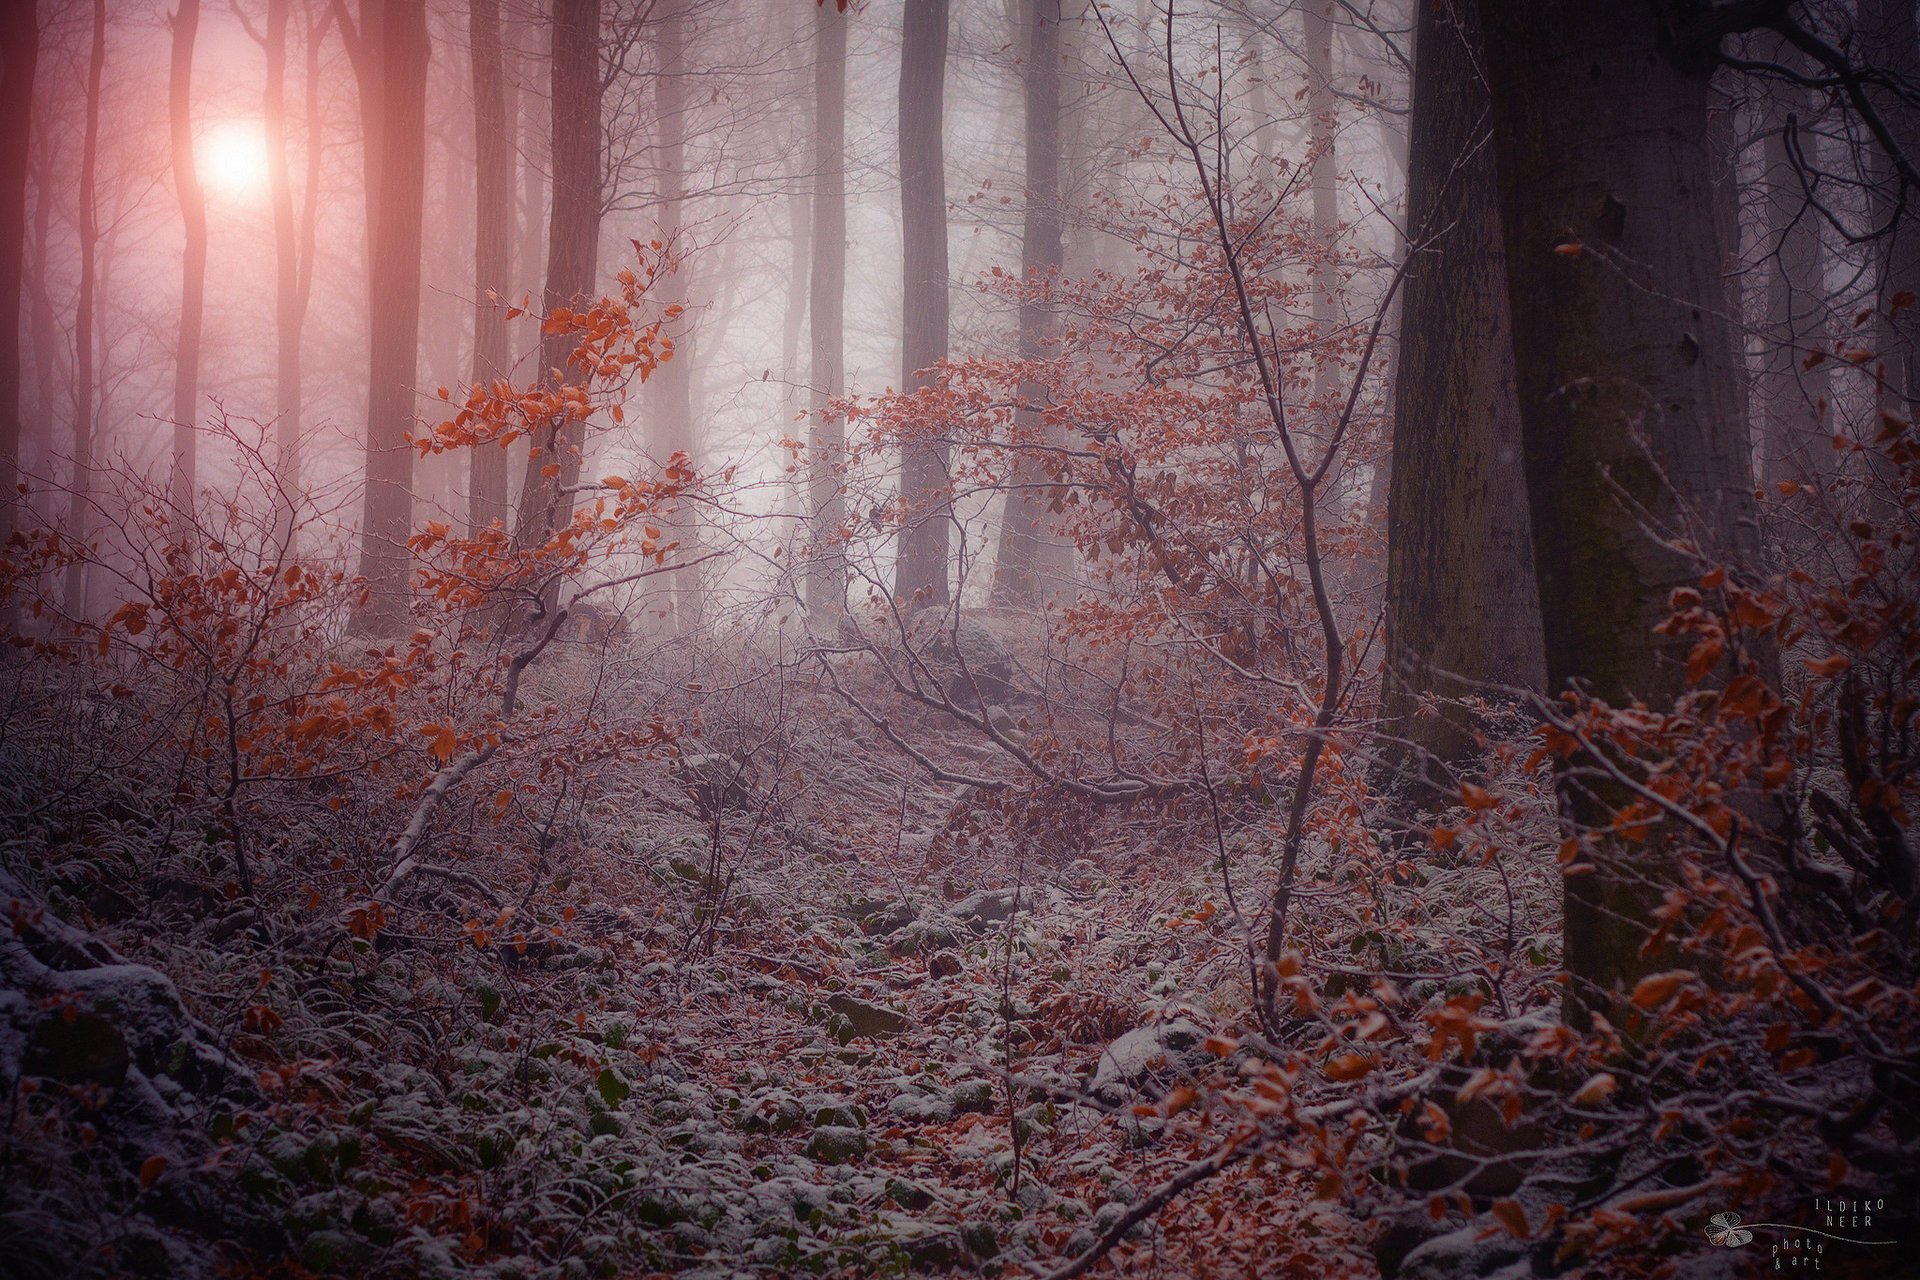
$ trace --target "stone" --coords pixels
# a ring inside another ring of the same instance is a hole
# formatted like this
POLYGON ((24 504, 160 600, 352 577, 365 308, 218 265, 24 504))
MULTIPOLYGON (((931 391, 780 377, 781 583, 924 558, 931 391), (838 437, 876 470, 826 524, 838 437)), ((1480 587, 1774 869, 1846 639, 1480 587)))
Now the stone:
POLYGON ((845 1164, 862 1156, 868 1151, 868 1138, 863 1130, 847 1126, 827 1125, 815 1129, 807 1148, 807 1154, 820 1163, 832 1165, 845 1164))
POLYGON ((909 1024, 906 1014, 844 994, 836 994, 828 998, 829 1007, 845 1019, 855 1034, 875 1038, 899 1034, 909 1024))

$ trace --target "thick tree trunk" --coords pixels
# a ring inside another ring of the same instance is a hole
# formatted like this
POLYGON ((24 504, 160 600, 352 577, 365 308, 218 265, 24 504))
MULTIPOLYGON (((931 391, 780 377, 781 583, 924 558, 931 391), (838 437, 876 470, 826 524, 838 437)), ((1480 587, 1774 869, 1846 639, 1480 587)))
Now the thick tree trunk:
MULTIPOLYGON (((80 275, 74 326, 75 358, 73 468, 68 515, 63 535, 74 544, 84 544, 88 538, 95 405, 93 343, 96 257, 100 237, 97 206, 97 174, 101 95, 106 55, 106 0, 94 0, 79 196, 80 275)), ((87 610, 87 566, 82 558, 70 563, 64 581, 64 605, 69 616, 84 617, 87 610)))
POLYGON ((53 144, 44 126, 34 165, 33 261, 26 275, 26 289, 29 296, 28 317, 34 360, 35 412, 30 420, 24 421, 15 461, 23 466, 30 455, 43 469, 53 449, 54 423, 60 416, 57 388, 64 383, 62 361, 67 351, 57 332, 56 313, 49 285, 50 254, 52 249, 51 218, 53 198, 53 144))
POLYGON ((845 122, 848 15, 825 3, 815 9, 813 159, 815 190, 812 200, 809 297, 811 413, 809 421, 809 504, 811 539, 805 603, 817 615, 831 615, 844 609, 846 584, 838 532, 844 520, 844 503, 837 467, 844 454, 844 424, 826 410, 829 401, 845 393, 844 318, 847 219, 845 122))
MULTIPOLYGON (((1700 566, 1661 535, 1693 537, 1707 555, 1745 564, 1758 546, 1746 427, 1735 414, 1736 372, 1721 311, 1724 298, 1709 149, 1710 59, 1670 47, 1657 5, 1621 10, 1577 0, 1483 0, 1526 473, 1550 692, 1578 683, 1609 703, 1667 706, 1686 688, 1685 641, 1655 637, 1673 588, 1698 583, 1700 566)), ((1581 856, 1565 883, 1565 952, 1571 977, 1568 1012, 1576 1023, 1618 988, 1673 957, 1639 955, 1661 887, 1581 856)), ((1619 799, 1567 780, 1562 809, 1577 825, 1602 825, 1619 799)))
MULTIPOLYGON (((475 134, 475 301, 472 381, 478 385, 505 376, 511 364, 504 298, 509 289, 514 184, 512 124, 509 120, 501 41, 499 0, 470 0, 469 27, 475 134)), ((470 450, 468 524, 470 535, 507 518, 507 451, 487 443, 470 450)))
POLYGON ((371 244, 370 350, 364 504, 360 569, 370 598, 355 620, 361 634, 385 635, 404 625, 410 590, 410 563, 406 543, 411 523, 413 450, 406 437, 413 424, 419 334, 425 151, 425 106, 429 53, 424 0, 376 0, 382 10, 376 37, 372 22, 363 23, 362 36, 382 105, 377 128, 368 132, 378 190, 375 220, 368 227, 371 244))
POLYGON ((1463 709, 1445 706, 1438 717, 1416 714, 1425 695, 1460 698, 1493 683, 1538 691, 1544 684, 1541 625, 1533 575, 1504 253, 1500 237, 1497 174, 1489 136, 1483 47, 1473 0, 1439 0, 1418 5, 1411 107, 1407 225, 1420 244, 1406 274, 1395 400, 1386 595, 1387 663, 1382 718, 1394 739, 1386 754, 1416 792, 1443 793, 1445 770, 1473 753, 1475 723, 1463 709))
POLYGON ((206 198, 197 177, 192 124, 192 69, 199 17, 199 0, 181 0, 173 17, 169 94, 173 177, 185 228, 185 245, 182 262, 182 285, 173 400, 173 455, 170 490, 174 506, 185 509, 191 504, 196 478, 198 394, 203 327, 207 234, 206 198))
MULTIPOLYGON (((1064 209, 1061 196, 1062 122, 1060 58, 1061 0, 1025 0, 1029 23, 1024 72, 1025 112, 1025 209, 1022 245, 1022 278, 1028 291, 1019 307, 1019 356, 1024 360, 1041 360, 1056 331, 1055 312, 1045 297, 1037 294, 1064 265, 1064 209)), ((1033 443, 1059 443, 1058 433, 1044 428, 1042 407, 1051 389, 1030 378, 1019 386, 1014 433, 1029 448, 1016 452, 1001 530, 992 593, 996 605, 1036 608, 1048 586, 1057 586, 1067 560, 1059 539, 1048 536, 1049 477, 1055 470, 1046 455, 1031 450, 1033 443)))
POLYGON ((26 194, 31 138, 31 114, 39 38, 37 0, 16 0, 0 16, 0 152, 0 543, 11 530, 22 430, 21 393, 21 325, 26 229, 26 194))
MULTIPOLYGON (((922 385, 918 374, 948 355, 950 300, 943 146, 944 81, 949 21, 949 0, 907 0, 903 25, 898 114, 903 244, 903 391, 922 385)), ((903 450, 900 498, 902 523, 895 578, 895 594, 902 603, 945 604, 950 597, 949 564, 951 545, 950 448, 932 441, 908 444, 903 450)))
MULTIPOLYGON (((602 134, 599 44, 600 0, 554 0, 551 28, 551 129, 552 195, 547 243, 547 267, 543 303, 546 310, 572 305, 590 296, 595 282, 602 201, 601 144, 602 134)), ((578 481, 584 444, 583 424, 566 419, 544 425, 529 453, 514 541, 523 548, 539 544, 571 519, 573 500, 568 489, 578 481)), ((575 340, 564 332, 543 338, 540 360, 541 371, 564 370, 575 340)))

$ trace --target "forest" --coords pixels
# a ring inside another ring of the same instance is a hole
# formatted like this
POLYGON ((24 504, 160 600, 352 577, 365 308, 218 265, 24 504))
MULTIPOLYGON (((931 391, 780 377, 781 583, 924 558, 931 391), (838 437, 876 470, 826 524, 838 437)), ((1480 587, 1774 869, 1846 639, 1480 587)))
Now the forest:
POLYGON ((0 0, 0 1187, 0 1276, 516 1280, 661 1277, 1683 1277, 1912 1275, 1920 1221, 1920 31, 1913 0, 0 0))

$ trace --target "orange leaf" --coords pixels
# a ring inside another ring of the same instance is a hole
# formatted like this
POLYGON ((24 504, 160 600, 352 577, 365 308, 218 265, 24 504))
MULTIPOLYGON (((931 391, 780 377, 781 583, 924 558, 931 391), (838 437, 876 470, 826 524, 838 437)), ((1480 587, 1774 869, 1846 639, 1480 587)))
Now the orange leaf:
POLYGON ((1516 1201, 1509 1199, 1503 1199, 1495 1202, 1491 1207, 1491 1212, 1505 1230, 1515 1238, 1524 1239, 1530 1235, 1530 1227, 1525 1209, 1516 1201))
POLYGON ((1330 1079, 1342 1082, 1357 1080, 1368 1074, 1373 1069, 1373 1061, 1363 1054, 1350 1052, 1337 1055, 1328 1061, 1324 1067, 1324 1073, 1330 1079))
POLYGON ((1601 1072, 1590 1078, 1574 1096, 1573 1100, 1575 1104, 1585 1106, 1602 1102, 1617 1089, 1617 1081, 1611 1073, 1601 1072))
POLYGON ((1632 994, 1632 1004, 1644 1010, 1651 1010, 1668 1001, 1683 983, 1693 976, 1685 970, 1671 970, 1640 979, 1632 994))
POLYGON ((1471 783, 1462 783, 1460 790, 1462 803, 1471 810, 1479 811, 1492 808, 1496 802, 1494 798, 1487 790, 1471 783))
POLYGON ((1826 658, 1817 660, 1810 659, 1805 661, 1806 668, 1813 675, 1824 678, 1834 677, 1847 671, 1851 665, 1851 659, 1843 654, 1833 654, 1826 658))
POLYGON ((169 1157, 163 1154, 154 1154, 143 1161, 139 1173, 139 1184, 143 1191, 150 1189, 162 1175, 170 1163, 169 1157))

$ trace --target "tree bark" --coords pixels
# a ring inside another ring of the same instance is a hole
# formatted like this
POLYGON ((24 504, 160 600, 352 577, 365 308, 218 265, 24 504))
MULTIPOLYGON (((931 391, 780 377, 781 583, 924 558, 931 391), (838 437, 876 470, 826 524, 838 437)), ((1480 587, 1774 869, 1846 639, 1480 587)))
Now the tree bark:
MULTIPOLYGON (((1053 309, 1042 292, 1064 265, 1064 210, 1061 194, 1062 126, 1060 47, 1062 12, 1060 0, 1026 0, 1028 31, 1024 72, 1025 118, 1025 206, 1022 243, 1022 279, 1026 290, 1020 303, 1018 353, 1022 360, 1039 362, 1058 330, 1053 309)), ((1059 433, 1046 429, 1042 407, 1051 390, 1036 379, 1024 379, 1019 387, 1013 432, 1028 447, 1016 449, 996 560, 993 599, 997 605, 1034 609, 1048 587, 1064 576, 1064 546, 1046 532, 1052 501, 1046 483, 1055 470, 1045 454, 1033 451, 1032 443, 1060 444, 1059 433)))
MULTIPOLYGON (((1920 193, 1901 178, 1898 160, 1903 159, 1910 170, 1920 167, 1920 110, 1903 95, 1867 89, 1901 156, 1897 158, 1880 145, 1869 147, 1869 207, 1874 228, 1883 230, 1877 254, 1879 283, 1874 337, 1879 366, 1883 369, 1882 408, 1910 418, 1920 394, 1920 193)), ((1920 82, 1920 30, 1912 0, 1859 0, 1855 42, 1860 58, 1907 87, 1920 82)))
POLYGON ((263 109, 268 148, 268 171, 276 256, 276 528, 291 537, 293 512, 302 492, 301 436, 304 399, 302 341, 311 290, 321 156, 319 129, 319 50, 323 21, 312 22, 306 34, 305 169, 301 205, 296 214, 290 175, 290 133, 286 103, 286 79, 291 0, 269 0, 266 36, 267 69, 263 109))
POLYGON ((182 262, 182 288, 173 398, 173 456, 170 489, 173 504, 182 511, 191 505, 196 478, 198 394, 204 315, 204 298, 207 251, 207 220, 205 195, 197 177, 192 122, 192 70, 200 8, 198 0, 181 0, 173 18, 169 90, 169 107, 173 178, 185 228, 185 244, 182 262))
MULTIPOLYGON (((1620 10, 1579 0, 1482 0, 1525 460, 1549 693, 1577 683, 1612 705, 1668 706, 1686 688, 1685 641, 1655 637, 1673 588, 1698 583, 1700 564, 1661 537, 1686 537, 1717 560, 1749 564, 1758 544, 1746 427, 1735 414, 1736 372, 1722 314, 1724 298, 1709 149, 1710 57, 1671 44, 1659 4, 1620 10)), ((1569 970, 1568 1015, 1577 1025, 1621 987, 1674 957, 1639 955, 1661 887, 1581 854, 1565 883, 1565 950, 1569 970)), ((1588 829, 1604 824, 1620 799, 1562 776, 1561 807, 1571 821, 1588 829)))
POLYGON ((22 428, 21 323, 27 212, 26 195, 32 127, 31 115, 39 41, 37 0, 17 0, 0 15, 0 154, 0 543, 12 530, 22 428))
MULTIPOLYGON (((505 376, 511 363, 504 297, 510 286, 514 172, 512 124, 509 119, 501 37, 499 0, 469 0, 469 27, 475 134, 475 300, 472 381, 478 385, 505 376)), ((470 536, 507 518, 507 451, 491 442, 470 449, 468 525, 470 536)))
MULTIPOLYGON (((684 0, 666 0, 657 38, 657 73, 654 80, 660 199, 659 236, 673 257, 673 271, 660 281, 664 304, 683 307, 680 320, 669 329, 674 345, 673 357, 658 368, 653 377, 656 457, 663 465, 678 453, 694 458, 693 386, 696 351, 695 315, 690 305, 692 262, 684 230, 686 173, 688 7, 684 0)), ((674 629, 683 634, 699 628, 702 610, 698 568, 687 568, 669 575, 670 604, 674 629)), ((670 519, 671 536, 689 553, 698 532, 683 510, 670 519)))
MULTIPOLYGON (((92 32, 88 66, 86 111, 80 179, 80 276, 74 327, 75 366, 73 467, 68 516, 63 534, 72 544, 85 544, 89 532, 94 416, 94 299, 97 249, 100 237, 97 207, 97 167, 102 84, 106 57, 106 0, 94 0, 92 32)), ((83 558, 77 558, 68 565, 64 585, 64 604, 69 615, 78 618, 86 616, 87 567, 83 558)))
POLYGON ((425 105, 429 52, 424 0, 369 0, 381 10, 378 25, 363 20, 361 35, 382 106, 376 128, 366 131, 379 193, 369 233, 371 255, 370 350, 364 502, 360 566, 370 596, 356 618, 356 629, 367 635, 386 635, 404 625, 410 591, 410 562, 406 543, 411 524, 413 450, 406 437, 413 424, 419 334, 425 152, 425 105))
MULTIPOLYGON (((552 186, 543 305, 549 311, 585 300, 594 288, 602 201, 601 144, 602 132, 599 42, 600 0, 554 0, 551 27, 551 134, 552 186)), ((539 544, 570 520, 573 502, 569 488, 579 480, 585 424, 564 419, 544 425, 528 457, 514 541, 523 548, 539 544)), ((541 346, 542 374, 564 369, 575 340, 565 333, 546 335, 541 346)))
MULTIPOLYGON (((1761 201, 1765 345, 1754 385, 1763 475, 1771 486, 1787 480, 1822 482, 1831 476, 1836 462, 1826 418, 1832 394, 1829 364, 1823 361, 1810 369, 1803 366, 1806 352, 1825 343, 1829 309, 1825 286, 1819 212, 1809 203, 1788 138, 1799 129, 1799 107, 1812 111, 1812 96, 1781 83, 1773 90, 1787 99, 1765 104, 1762 139, 1761 201)), ((1797 143, 1806 148, 1812 140, 1802 136, 1797 143)))
POLYGON ((815 190, 812 198, 809 297, 811 413, 809 421, 809 503, 811 539, 805 603, 817 615, 831 615, 844 609, 846 583, 838 532, 844 521, 844 502, 837 465, 845 454, 844 424, 826 410, 829 401, 845 393, 844 316, 846 261, 846 157, 845 134, 847 24, 852 18, 828 3, 815 8, 813 162, 815 190))
POLYGON ((1499 228, 1498 181, 1489 133, 1483 45, 1473 0, 1439 0, 1418 5, 1408 161, 1407 225, 1419 248, 1406 273, 1393 422, 1391 489, 1387 506, 1387 663, 1381 702, 1390 740, 1386 755, 1420 800, 1445 798, 1447 769, 1472 755, 1476 723, 1461 707, 1444 705, 1440 716, 1417 715, 1424 695, 1463 698, 1492 683, 1539 691, 1545 679, 1538 600, 1533 575, 1505 263, 1499 228))
MULTIPOLYGON (((903 25, 898 114, 903 246, 903 391, 924 385, 919 374, 947 356, 949 340, 949 292, 946 201, 943 158, 944 81, 949 21, 949 0, 907 0, 903 25)), ((951 546, 950 449, 944 442, 911 442, 903 448, 900 499, 902 525, 895 576, 895 594, 900 601, 942 605, 950 599, 949 564, 951 546)))

